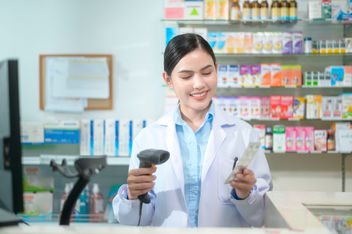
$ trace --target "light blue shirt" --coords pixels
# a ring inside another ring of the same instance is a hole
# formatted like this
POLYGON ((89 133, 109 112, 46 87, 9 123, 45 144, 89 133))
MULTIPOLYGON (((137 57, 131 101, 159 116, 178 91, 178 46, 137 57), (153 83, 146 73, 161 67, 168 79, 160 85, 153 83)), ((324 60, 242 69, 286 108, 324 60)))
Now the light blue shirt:
POLYGON ((176 127, 176 131, 183 161, 184 181, 184 189, 186 202, 188 210, 190 225, 192 227, 198 227, 198 215, 201 186, 201 178, 204 155, 205 153, 212 126, 214 115, 214 104, 212 103, 206 115, 203 123, 199 129, 195 133, 182 118, 179 107, 175 112, 174 117, 176 127))

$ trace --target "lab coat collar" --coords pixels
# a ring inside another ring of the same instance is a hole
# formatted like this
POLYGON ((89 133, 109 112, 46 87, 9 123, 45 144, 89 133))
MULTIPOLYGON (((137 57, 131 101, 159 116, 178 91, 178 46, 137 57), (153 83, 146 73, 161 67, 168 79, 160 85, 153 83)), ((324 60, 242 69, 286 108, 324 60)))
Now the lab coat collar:
MULTIPOLYGON (((235 125, 236 119, 227 114, 214 103, 215 111, 213 122, 213 127, 209 137, 207 148, 204 157, 201 181, 202 179, 202 183, 206 177, 207 173, 213 162, 215 158, 217 153, 225 139, 227 134, 224 128, 230 127, 235 125)), ((167 137, 166 135, 167 148, 170 152, 170 159, 172 162, 172 166, 180 187, 183 195, 184 195, 184 177, 182 159, 178 140, 176 132, 175 122, 174 117, 174 112, 177 110, 175 109, 162 116, 157 122, 157 124, 167 127, 167 137)), ((185 199, 184 197, 184 202, 186 202, 185 199)))

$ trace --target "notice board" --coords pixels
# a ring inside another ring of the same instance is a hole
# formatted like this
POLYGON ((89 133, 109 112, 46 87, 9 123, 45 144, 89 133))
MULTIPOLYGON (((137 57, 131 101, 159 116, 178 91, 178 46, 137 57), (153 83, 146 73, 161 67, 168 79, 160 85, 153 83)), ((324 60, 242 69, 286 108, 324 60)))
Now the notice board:
POLYGON ((46 91, 47 73, 47 63, 46 65, 47 58, 53 57, 62 58, 72 57, 96 58, 106 58, 107 63, 109 72, 109 97, 106 99, 102 99, 88 98, 87 105, 83 110, 111 110, 113 107, 113 79, 112 81, 113 73, 113 68, 112 66, 113 62, 113 58, 111 54, 44 54, 39 56, 39 69, 40 69, 39 73, 40 95, 40 109, 45 111, 46 101, 46 95, 47 89, 46 91))

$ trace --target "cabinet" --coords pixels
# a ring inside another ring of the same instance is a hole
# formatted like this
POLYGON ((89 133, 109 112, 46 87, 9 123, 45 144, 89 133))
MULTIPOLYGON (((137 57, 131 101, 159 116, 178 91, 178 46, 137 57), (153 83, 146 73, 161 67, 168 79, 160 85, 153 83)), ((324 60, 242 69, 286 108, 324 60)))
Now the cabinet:
MULTIPOLYGON (((275 180, 280 184, 279 189, 288 190, 297 189, 330 191, 325 188, 330 183, 335 185, 331 190, 345 191, 346 179, 345 162, 350 152, 328 152, 324 153, 318 152, 298 152, 280 153, 266 152, 267 157, 274 177, 274 189, 275 187, 275 180), (311 182, 307 182, 303 187, 295 187, 294 183, 300 181, 304 184, 305 179, 311 176, 317 180, 311 182), (285 177, 285 181, 281 181, 281 177, 285 177), (290 178, 291 174, 295 179, 290 178), (335 181, 330 179, 335 177, 335 181), (335 186, 338 182, 339 186, 335 186)), ((314 40, 332 40, 341 39, 352 36, 352 25, 347 23, 327 21, 322 21, 316 22, 301 18, 297 22, 288 24, 273 23, 269 22, 263 23, 250 23, 210 20, 163 20, 166 26, 175 27, 185 32, 193 30, 182 30, 185 28, 204 28, 209 32, 242 32, 246 33, 263 32, 303 32, 304 37, 310 37, 314 40)), ((250 65, 268 63, 279 63, 282 65, 290 65, 297 64, 301 66, 302 74, 302 81, 304 72, 313 71, 323 72, 325 68, 329 66, 352 65, 352 53, 340 54, 255 54, 216 53, 217 64, 223 64, 250 65)), ((218 88, 216 95, 221 97, 240 96, 245 96, 266 97, 274 95, 283 96, 287 95, 294 96, 318 95, 329 96, 337 96, 344 93, 352 93, 352 85, 347 87, 306 87, 302 86, 292 87, 276 87, 264 88, 258 87, 252 88, 242 87, 218 88)), ((332 122, 350 122, 351 119, 328 120, 314 119, 303 119, 295 121, 284 119, 277 120, 256 118, 247 120, 252 125, 256 124, 265 125, 271 127, 278 124, 288 126, 312 126, 316 129, 330 129, 332 122)))

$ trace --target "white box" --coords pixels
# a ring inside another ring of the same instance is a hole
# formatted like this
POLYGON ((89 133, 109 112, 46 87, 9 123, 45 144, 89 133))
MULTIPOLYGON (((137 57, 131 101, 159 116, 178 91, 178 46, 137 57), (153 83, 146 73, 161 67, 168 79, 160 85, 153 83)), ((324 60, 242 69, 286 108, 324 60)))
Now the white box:
POLYGON ((316 1, 318 0, 312 1, 314 0, 310 1, 309 0, 308 7, 308 16, 310 20, 317 19, 323 18, 322 17, 322 8, 321 1, 316 1))
POLYGON ((239 69, 239 65, 228 65, 228 69, 229 85, 231 87, 240 87, 242 86, 240 76, 239 69))
POLYGON ((21 143, 24 144, 40 144, 44 143, 44 124, 40 122, 21 122, 21 143))
POLYGON ((118 147, 117 149, 118 143, 117 144, 118 139, 118 134, 117 129, 118 125, 116 128, 117 121, 113 119, 109 119, 105 120, 105 154, 108 156, 118 156, 118 147))
POLYGON ((184 4, 184 19, 203 19, 204 14, 202 13, 204 12, 203 7, 203 1, 185 1, 184 4))
POLYGON ((133 122, 129 120, 119 120, 119 131, 118 135, 119 145, 119 151, 118 155, 121 156, 130 156, 130 152, 132 147, 132 133, 133 125, 132 127, 133 122))
POLYGON ((219 63, 218 68, 218 87, 220 88, 229 87, 230 83, 229 84, 229 80, 228 65, 220 65, 219 63))
POLYGON ((89 155, 93 155, 93 147, 91 147, 91 128, 92 120, 91 120, 84 119, 80 121, 80 155, 84 155, 85 156, 89 155))
POLYGON ((105 144, 104 139, 104 124, 105 126, 104 120, 94 120, 93 123, 93 155, 103 155, 104 153, 105 144))

